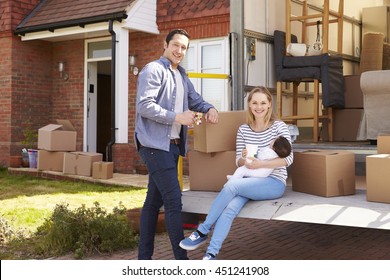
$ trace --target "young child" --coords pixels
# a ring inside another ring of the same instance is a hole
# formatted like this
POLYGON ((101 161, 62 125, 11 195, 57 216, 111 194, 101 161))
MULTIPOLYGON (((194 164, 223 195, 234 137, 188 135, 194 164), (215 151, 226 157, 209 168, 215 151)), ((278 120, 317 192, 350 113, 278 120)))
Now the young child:
MULTIPOLYGON (((273 159, 278 157, 283 158, 287 157, 291 152, 291 145, 289 141, 283 136, 279 136, 279 137, 275 139, 273 143, 269 147, 258 150, 256 158, 260 160, 268 160, 273 159)), ((273 169, 269 168, 265 168, 251 169, 247 168, 245 165, 237 168, 233 175, 227 175, 228 180, 233 179, 247 177, 267 177, 272 173, 273 169)))

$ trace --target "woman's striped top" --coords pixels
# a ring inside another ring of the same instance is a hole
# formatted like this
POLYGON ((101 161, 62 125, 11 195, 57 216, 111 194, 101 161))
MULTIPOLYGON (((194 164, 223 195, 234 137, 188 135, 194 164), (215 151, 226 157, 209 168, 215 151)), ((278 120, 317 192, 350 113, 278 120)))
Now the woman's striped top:
MULTIPOLYGON (((289 130, 286 124, 283 121, 277 120, 266 130, 260 132, 256 132, 252 130, 248 124, 244 124, 240 126, 237 132, 236 145, 236 163, 238 167, 238 161, 242 155, 242 151, 245 147, 245 144, 253 144, 258 145, 259 149, 266 147, 269 147, 272 141, 279 136, 283 136, 288 139, 291 144, 291 139, 289 130)), ((287 171, 286 167, 279 167, 274 169, 270 176, 280 180, 286 184, 287 175, 287 171)), ((291 151, 290 155, 285 158, 288 167, 293 163, 293 152, 291 151)))

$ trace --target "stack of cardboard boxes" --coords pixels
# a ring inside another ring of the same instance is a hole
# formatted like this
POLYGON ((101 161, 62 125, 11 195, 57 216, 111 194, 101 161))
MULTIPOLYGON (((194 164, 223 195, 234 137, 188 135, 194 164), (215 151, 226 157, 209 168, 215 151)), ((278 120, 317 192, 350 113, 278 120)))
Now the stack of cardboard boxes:
POLYGON ((377 139, 377 155, 366 156, 366 177, 367 199, 368 201, 390 203, 390 179, 389 175, 390 167, 390 135, 379 135, 377 139))
POLYGON ((57 124, 50 124, 43 127, 38 130, 38 162, 37 166, 38 170, 63 172, 65 174, 69 174, 85 176, 93 176, 95 178, 112 178, 113 163, 102 163, 102 153, 80 152, 76 151, 76 144, 77 132, 69 120, 57 120, 57 124))
MULTIPOLYGON (((360 75, 345 75, 344 78, 344 93, 345 105, 343 109, 337 108, 333 108, 333 141, 342 142, 353 142, 357 140, 360 123, 362 119, 364 111, 364 107, 363 94, 360 87, 360 75)), ((321 136, 326 142, 329 138, 328 131, 327 127, 329 123, 325 122, 321 131, 321 136)))
POLYGON ((334 141, 356 141, 359 127, 364 112, 363 107, 363 94, 360 87, 360 75, 345 75, 344 78, 344 90, 345 104, 344 109, 333 109, 334 119, 334 141))
POLYGON ((227 181, 227 174, 233 174, 236 168, 235 160, 236 156, 236 139, 237 131, 240 125, 246 123, 246 111, 232 111, 228 112, 219 112, 219 120, 217 124, 212 124, 208 123, 203 119, 200 125, 195 126, 194 131, 194 150, 189 152, 189 168, 190 190, 201 191, 219 191, 227 181))

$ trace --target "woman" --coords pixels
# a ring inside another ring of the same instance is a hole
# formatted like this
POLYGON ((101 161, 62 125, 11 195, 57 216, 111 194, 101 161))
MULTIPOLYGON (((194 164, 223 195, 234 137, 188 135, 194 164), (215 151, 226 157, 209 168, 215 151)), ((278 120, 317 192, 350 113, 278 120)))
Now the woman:
POLYGON ((197 230, 180 242, 180 246, 184 249, 189 250, 193 250, 197 248, 207 240, 207 235, 215 223, 215 227, 211 240, 203 259, 208 260, 216 259, 223 242, 227 236, 233 220, 238 214, 245 204, 250 200, 267 200, 279 198, 284 194, 286 186, 287 172, 286 167, 292 164, 293 160, 293 151, 285 158, 279 157, 271 160, 263 161, 250 157, 251 161, 246 161, 246 155, 245 144, 257 144, 259 149, 269 146, 277 137, 282 136, 288 139, 291 145, 291 138, 287 125, 280 120, 276 120, 272 112, 272 96, 268 90, 264 87, 256 87, 248 94, 248 123, 240 126, 237 133, 236 148, 236 162, 237 166, 245 166, 250 169, 265 168, 270 168, 275 170, 267 177, 260 178, 250 177, 233 180, 229 180, 225 185, 214 201, 204 222, 199 225, 197 230))

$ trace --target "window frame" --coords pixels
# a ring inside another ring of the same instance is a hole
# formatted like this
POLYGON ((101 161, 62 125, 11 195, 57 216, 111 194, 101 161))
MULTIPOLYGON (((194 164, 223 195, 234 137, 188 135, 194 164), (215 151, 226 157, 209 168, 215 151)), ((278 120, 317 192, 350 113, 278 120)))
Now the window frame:
MULTIPOLYGON (((208 73, 207 71, 205 72, 202 63, 204 47, 216 45, 219 45, 221 50, 220 52, 221 58, 221 65, 219 65, 220 71, 214 72, 211 74, 227 74, 229 69, 229 56, 228 52, 229 40, 227 37, 219 37, 217 38, 212 38, 193 40, 190 41, 190 45, 185 57, 184 62, 184 66, 188 72, 204 73, 208 73), (194 62, 193 68, 186 68, 190 62, 194 62)), ((221 99, 220 106, 210 101, 205 98, 205 100, 213 104, 220 111, 229 111, 228 81, 228 79, 225 80, 221 80, 223 81, 222 90, 223 91, 222 96, 217 96, 216 99, 221 99)), ((196 91, 200 93, 203 97, 202 88, 204 84, 204 78, 190 78, 190 79, 194 85, 196 91)))

